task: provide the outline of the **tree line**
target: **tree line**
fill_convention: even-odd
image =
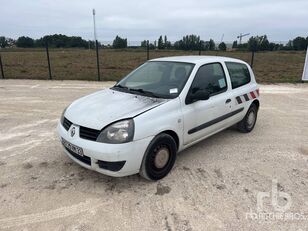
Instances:
[[[0,46],[1,48],[10,47],[14,47],[14,46],[22,48],[28,48],[45,47],[47,40],[48,42],[49,47],[58,48],[92,48],[96,47],[94,41],[86,40],[85,40],[78,36],[68,36],[60,34],[55,34],[53,35],[47,35],[39,39],[34,39],[26,36],[22,36],[20,37],[16,40],[2,36],[0,36]],[[99,45],[101,45],[100,42]]]
[[[306,50],[308,45],[308,37],[304,38],[305,37],[297,37],[292,40],[289,40],[287,44],[284,45],[279,43],[270,42],[265,34],[262,36],[254,36],[250,37],[247,43],[239,44],[235,40],[233,43],[232,48],[235,49],[241,50],[258,51],[265,51],[286,50]]]
[[[45,36],[39,39],[34,39],[29,37],[23,36],[20,37],[16,40],[2,36],[0,36],[0,48],[11,47],[31,48],[40,47],[45,47],[47,40],[49,46],[55,48],[95,48],[95,42],[90,40],[85,40],[78,36],[69,36],[58,34]],[[227,48],[227,44],[223,42],[216,44],[213,39],[206,41],[201,39],[199,35],[186,35],[181,39],[172,43],[168,39],[166,35],[160,35],[152,44],[145,40],[141,42],[140,46],[144,48],[149,46],[149,49],[165,49],[188,50],[200,50],[205,51],[210,50],[220,50],[225,51]],[[233,42],[231,49],[247,51],[263,51],[286,50],[303,50],[307,49],[308,43],[308,37],[297,37],[291,40],[289,40],[287,44],[282,44],[270,42],[265,34],[262,36],[253,36],[249,38],[248,42],[240,44],[238,44],[237,40]],[[107,46],[112,48],[119,49],[128,48],[127,38],[121,38],[118,34],[111,45]],[[102,43],[98,43],[99,47],[103,47]]]

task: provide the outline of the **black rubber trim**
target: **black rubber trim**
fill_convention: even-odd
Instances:
[[[188,131],[188,134],[192,134],[206,128],[215,124],[222,121],[239,113],[244,110],[244,107],[241,108],[224,115],[214,119],[210,121],[200,125]]]
[[[126,161],[110,162],[99,160],[98,159],[97,164],[98,164],[100,168],[116,172],[121,170],[126,162]]]
[[[73,123],[70,121],[69,121],[65,116],[62,124],[66,131],[67,130],[68,131],[70,127]]]
[[[239,97],[241,96],[237,96],[236,99],[239,105],[240,103],[241,105],[242,101],[241,98]]]

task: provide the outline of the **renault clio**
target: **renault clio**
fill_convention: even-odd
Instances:
[[[66,154],[74,161],[84,167],[107,175],[119,177],[138,173],[145,178],[151,180],[158,180],[166,176],[173,167],[178,152],[210,136],[231,126],[236,125],[241,132],[247,133],[253,130],[256,122],[259,105],[259,89],[253,72],[249,65],[241,60],[223,57],[209,56],[182,56],[176,57],[160,58],[148,61],[129,74],[109,89],[102,90],[76,100],[63,111],[57,130]]]

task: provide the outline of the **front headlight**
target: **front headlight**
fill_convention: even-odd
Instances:
[[[123,120],[110,125],[103,130],[99,135],[97,139],[97,142],[108,143],[116,144],[121,143],[126,143],[132,141],[134,136],[134,123],[133,119],[128,119],[130,120]]]
[[[60,122],[61,120],[61,124],[63,124],[64,119],[64,115],[67,109],[67,106],[63,111],[61,115]]]

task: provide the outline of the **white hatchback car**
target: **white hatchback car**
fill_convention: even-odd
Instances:
[[[239,130],[243,132],[249,132],[255,127],[259,105],[259,90],[252,70],[248,64],[240,60],[225,57],[205,56],[184,56],[178,57],[159,58],[146,62],[109,89],[102,90],[76,100],[64,110],[57,129],[62,143],[68,156],[83,167],[111,176],[124,176],[139,173],[144,177],[151,180],[158,180],[166,176],[173,167],[178,152],[216,133],[233,125],[237,124]]]

